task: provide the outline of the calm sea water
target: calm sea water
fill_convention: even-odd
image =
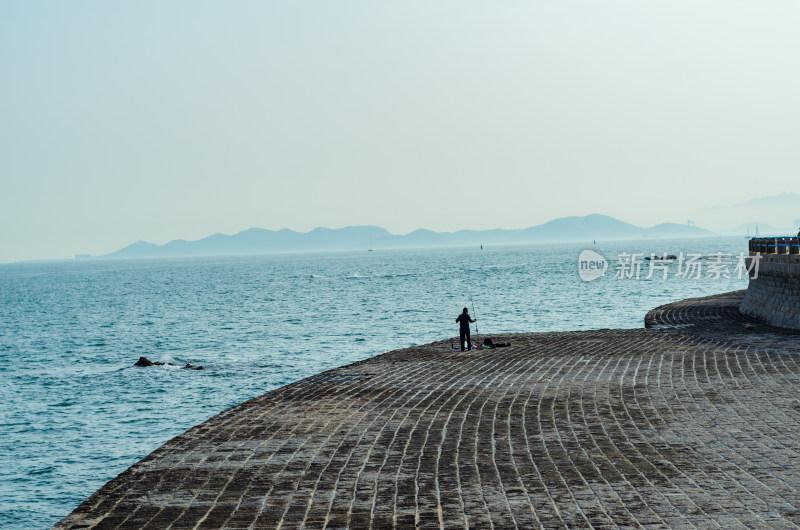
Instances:
[[[642,327],[644,314],[655,306],[675,300],[745,288],[746,279],[735,279],[736,256],[747,248],[743,238],[726,238],[504,248],[304,254],[177,260],[0,264],[0,528],[45,528],[58,521],[103,484],[171,438],[224,409],[305,376],[395,349],[458,335],[454,319],[473,297],[480,334],[585,329]],[[620,252],[732,253],[729,278],[689,280],[675,277],[677,264],[672,263],[668,278],[645,280],[647,264],[640,280],[613,278]],[[590,283],[578,279],[577,254],[587,247],[597,251],[610,260],[607,276]],[[205,366],[203,371],[183,370],[176,366],[133,368],[139,356],[183,366],[186,362]]]

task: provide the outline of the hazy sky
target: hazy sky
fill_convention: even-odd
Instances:
[[[422,227],[438,230],[529,227],[559,216],[603,213],[643,226],[669,221],[683,222],[696,209],[800,189],[800,31],[800,4],[796,1],[505,1],[202,1],[78,2],[5,0],[0,5],[0,261],[107,253],[140,239],[162,244],[175,238],[196,239],[216,232],[233,233],[250,227],[308,229],[373,223],[400,234]]]

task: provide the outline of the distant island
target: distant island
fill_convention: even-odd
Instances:
[[[306,233],[288,229],[274,230],[251,228],[232,235],[217,233],[196,241],[176,240],[160,245],[139,241],[114,252],[90,259],[123,259],[212,256],[297,251],[308,251],[445,247],[490,244],[495,245],[558,242],[590,242],[594,240],[620,240],[668,238],[703,237],[715,236],[714,232],[686,224],[666,223],[644,228],[601,214],[592,214],[583,217],[571,216],[556,219],[543,224],[523,229],[464,230],[453,232],[437,232],[425,229],[418,229],[406,235],[397,235],[377,226],[351,226],[338,229],[318,228]],[[88,255],[80,255],[80,259],[89,259]]]

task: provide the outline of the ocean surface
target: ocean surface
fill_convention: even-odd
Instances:
[[[642,327],[646,311],[675,300],[747,288],[746,275],[737,279],[738,254],[747,250],[744,238],[725,238],[486,248],[290,254],[167,260],[42,262],[0,265],[0,528],[47,528],[66,515],[102,485],[176,435],[235,404],[315,373],[399,348],[457,336],[456,316],[468,306],[482,336],[518,332]],[[646,280],[650,262],[642,261],[639,279],[620,253],[701,254],[700,279],[678,276],[678,262],[669,262],[665,280],[662,271]],[[605,276],[587,283],[578,276],[578,255],[589,248],[609,260]],[[132,367],[140,356],[177,366]],[[185,363],[203,365],[204,371],[183,370]]]

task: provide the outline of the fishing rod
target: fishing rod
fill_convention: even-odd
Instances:
[[[474,302],[469,285],[468,286],[468,292],[470,297],[471,305],[472,303],[473,314],[476,321],[476,340],[479,334],[479,333],[477,321],[477,314],[475,309]]]

